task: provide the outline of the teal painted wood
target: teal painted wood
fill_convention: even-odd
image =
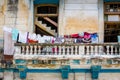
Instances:
[[[120,2],[120,0],[104,0],[104,2]]]
[[[58,5],[59,4],[59,0],[34,0],[34,4],[57,4]]]
[[[25,69],[24,71],[20,71],[20,75],[19,73],[21,79],[26,79],[27,73]]]
[[[95,65],[91,66],[91,78],[94,79],[98,79],[101,68],[101,66],[99,65]]]
[[[69,65],[65,65],[61,67],[61,71],[62,79],[68,79],[70,68],[70,66]]]
[[[61,73],[61,69],[27,69],[26,72],[29,73]],[[91,73],[91,70],[89,69],[80,68],[76,69],[70,69],[70,71],[68,72],[73,73]],[[101,68],[100,73],[120,73],[120,69],[102,69]],[[15,72],[19,72],[19,70],[15,68],[11,68],[6,70],[11,70],[9,71],[13,70]],[[5,72],[3,71],[7,69],[3,68],[0,68],[0,72]]]

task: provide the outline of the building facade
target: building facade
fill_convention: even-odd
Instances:
[[[3,68],[1,69],[1,73],[2,79],[4,75],[4,80],[21,80],[26,78],[28,80],[61,80],[65,78],[65,79],[72,80],[91,80],[95,79],[102,80],[119,80],[120,69],[119,61],[118,59],[112,60],[113,56],[118,57],[119,59],[120,54],[120,50],[118,40],[117,38],[120,34],[120,22],[119,18],[120,13],[119,8],[120,10],[120,0],[0,0],[0,47],[3,47],[4,37],[4,27],[15,28],[21,31],[26,32],[34,33],[44,35],[56,36],[67,35],[85,32],[92,33],[97,33],[99,41],[97,45],[95,44],[78,44],[70,45],[72,44],[62,45],[53,45],[42,45],[43,46],[47,47],[52,46],[53,48],[60,47],[58,48],[62,50],[58,52],[57,53],[57,49],[52,56],[48,53],[47,52],[43,55],[44,52],[41,52],[41,45],[41,44],[16,44],[15,47],[15,54],[13,62],[14,61],[15,65],[12,69],[12,72],[8,72]],[[107,59],[102,58],[102,59],[98,58],[100,59],[93,58],[91,59],[88,57],[93,55],[94,51],[94,54],[99,53],[99,55],[103,57],[107,57]],[[17,57],[18,57],[22,55],[22,59],[18,60],[18,63],[17,61]],[[92,73],[92,66],[95,66],[96,71],[95,73],[94,69]],[[105,42],[109,42],[111,43],[105,44],[103,43]],[[104,52],[103,49],[105,46],[106,50]],[[39,60],[35,60],[38,59],[38,55],[40,55],[40,56]],[[63,69],[67,69],[66,73]],[[115,44],[111,42],[117,42]],[[101,54],[102,50],[105,54],[103,53]],[[95,77],[99,75],[99,78]],[[20,67],[22,62],[22,67]],[[84,59],[84,55],[86,56]],[[26,57],[26,60],[22,60],[25,59]],[[80,57],[79,59],[77,58]],[[30,60],[28,59],[31,58]],[[101,67],[98,66],[100,65]],[[27,65],[27,70],[26,68]]]

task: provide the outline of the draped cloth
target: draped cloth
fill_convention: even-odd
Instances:
[[[4,30],[4,55],[13,55],[14,51],[14,41],[12,41],[12,35],[11,30],[13,29],[7,28],[5,29]]]

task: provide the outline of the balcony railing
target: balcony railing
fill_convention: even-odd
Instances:
[[[41,59],[48,58],[46,59],[59,58],[59,59],[66,58],[73,59],[88,58],[116,58],[114,57],[120,58],[120,43],[106,43],[90,44],[92,43],[88,44],[42,44],[38,43],[34,44],[29,44],[15,43],[15,51],[14,58],[17,59]]]

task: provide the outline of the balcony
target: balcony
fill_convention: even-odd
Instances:
[[[56,59],[72,59],[72,60],[76,59],[87,58],[87,59],[94,58],[120,58],[120,43],[104,43],[90,44],[92,43],[88,44],[89,43],[81,44],[59,44],[41,43],[43,44],[39,43],[31,44],[15,43],[15,50],[14,59],[19,59],[32,60],[36,59],[40,60],[49,59],[47,60]]]

